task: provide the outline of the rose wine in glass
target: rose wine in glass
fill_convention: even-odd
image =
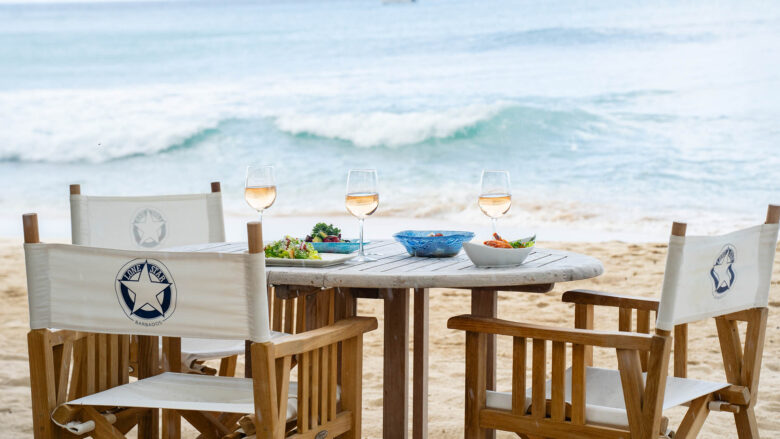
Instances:
[[[371,169],[369,170],[349,170],[345,200],[345,204],[347,211],[359,220],[360,237],[359,244],[359,251],[356,261],[361,262],[373,261],[374,260],[365,256],[364,249],[364,221],[366,217],[372,214],[377,210],[379,203],[379,198],[377,186],[378,179],[376,170]]]
[[[372,214],[378,207],[379,201],[377,193],[370,193],[366,194],[347,194],[345,203],[348,211],[354,216],[361,218]]]
[[[245,200],[251,207],[258,211],[260,218],[261,223],[262,221],[263,210],[268,209],[274,202],[277,194],[274,176],[274,168],[271,166],[248,166],[247,171],[245,190]]]
[[[491,218],[493,227],[493,232],[496,233],[497,229],[496,227],[497,219],[507,213],[511,206],[511,191],[509,173],[508,171],[503,171],[483,170],[481,178],[481,190],[478,202],[479,207],[485,215]]]

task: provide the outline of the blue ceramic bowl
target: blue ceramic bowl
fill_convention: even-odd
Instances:
[[[346,254],[354,252],[359,249],[359,241],[357,240],[347,242],[311,242],[315,250],[321,253],[333,253]],[[370,243],[369,241],[364,241],[364,246]]]
[[[462,247],[463,243],[471,240],[475,236],[473,232],[463,231],[421,230],[406,230],[392,235],[396,240],[404,246],[410,255],[422,257],[451,257],[456,255]],[[428,236],[432,234],[441,234],[444,236]]]

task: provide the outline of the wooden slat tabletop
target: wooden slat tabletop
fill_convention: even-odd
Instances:
[[[591,278],[603,274],[603,266],[599,260],[589,256],[571,252],[539,248],[534,250],[522,266],[503,268],[479,268],[474,266],[463,251],[451,258],[426,258],[410,256],[399,243],[389,240],[377,240],[366,246],[366,252],[377,261],[361,263],[352,262],[323,268],[305,267],[267,267],[268,283],[272,285],[305,285],[323,287],[400,288],[469,288],[547,284]],[[247,252],[247,244],[243,242],[202,244],[179,247],[168,250],[181,251],[233,253]]]

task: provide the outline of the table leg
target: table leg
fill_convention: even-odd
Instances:
[[[472,289],[471,312],[474,316],[489,317],[497,317],[497,290],[488,288],[476,288]],[[495,390],[496,380],[496,339],[495,335],[487,335],[487,354],[486,377],[487,390]],[[491,439],[495,438],[495,430],[486,430],[486,438]]]
[[[413,426],[412,433],[413,439],[426,439],[428,435],[428,349],[429,327],[429,289],[414,289],[414,319],[413,344],[414,348],[413,363]]]
[[[384,305],[384,351],[383,438],[405,439],[409,436],[407,430],[408,412],[408,365],[409,343],[409,289],[388,289],[383,291]]]
[[[349,288],[337,288],[335,291],[335,297],[334,299],[335,305],[334,313],[336,321],[355,316],[357,311],[357,299]]]
[[[147,378],[159,374],[159,341],[157,336],[138,336],[138,379]],[[159,411],[156,409],[150,409],[146,414],[139,416],[137,437],[140,439],[149,439],[159,437]]]

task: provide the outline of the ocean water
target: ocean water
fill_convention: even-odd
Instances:
[[[524,227],[556,226],[589,232],[627,230],[665,234],[670,220],[683,219],[702,225],[694,231],[717,232],[761,220],[767,202],[780,202],[780,9],[776,2],[738,1],[488,1],[427,0],[406,4],[384,4],[379,0],[99,2],[15,4],[0,0],[0,185],[0,217],[16,220],[21,212],[35,210],[57,218],[67,218],[67,184],[79,182],[87,194],[141,194],[207,191],[209,181],[222,180],[228,215],[251,215],[242,198],[245,165],[255,163],[275,164],[280,195],[267,218],[343,214],[343,192],[349,167],[377,167],[381,183],[379,216],[486,224],[476,205],[480,171],[486,167],[511,170],[514,205],[502,225]]]

